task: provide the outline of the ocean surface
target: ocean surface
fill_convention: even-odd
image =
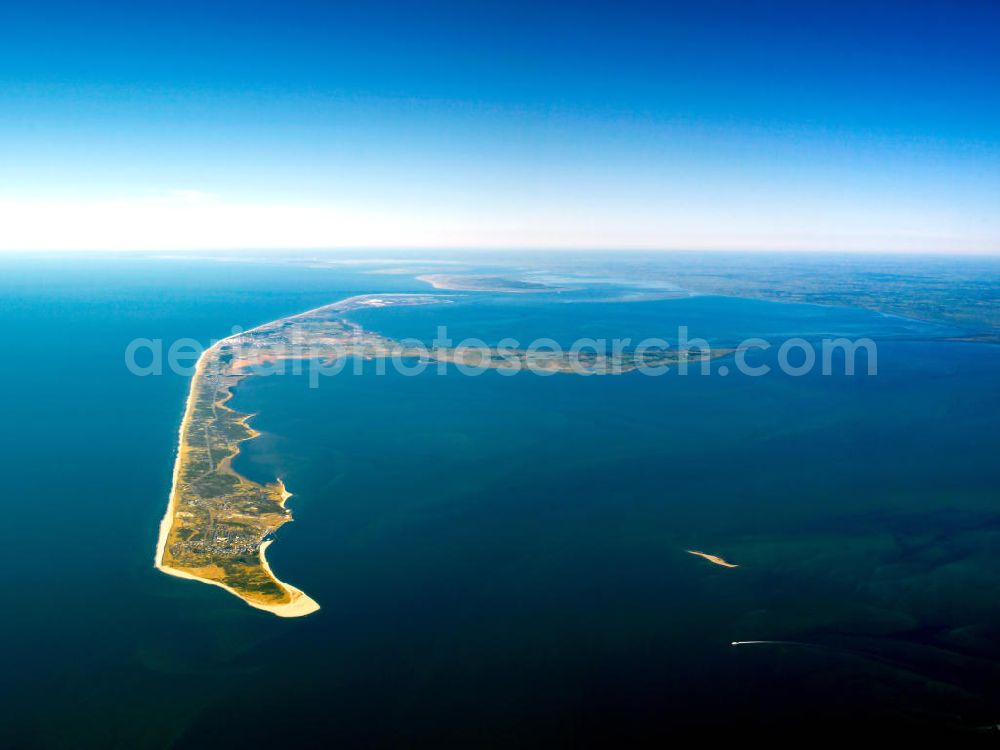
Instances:
[[[431,291],[407,274],[370,274],[358,267],[131,257],[0,258],[0,314],[5,332],[0,391],[5,533],[0,556],[6,582],[0,745],[7,747],[216,747],[305,744],[317,736],[342,747],[554,747],[600,742],[630,747],[693,734],[743,736],[756,730],[808,737],[835,728],[885,734],[971,730],[1000,722],[1000,434],[1000,346],[939,341],[948,328],[856,310],[714,297],[625,301],[611,289],[579,295],[452,295],[452,304],[357,311],[352,319],[387,335],[431,340],[442,325],[454,339],[675,337],[679,325],[721,347],[748,337],[871,336],[878,344],[878,375],[783,375],[771,349],[749,357],[775,371],[751,378],[714,362],[710,374],[599,377],[481,374],[376,372],[372,362],[310,386],[308,374],[248,378],[232,403],[263,436],[246,444],[233,466],[255,480],[285,479],[296,521],[280,529],[267,555],[277,576],[307,592],[323,606],[313,617],[286,621],[252,609],[219,589],[161,575],[152,566],[158,524],[165,508],[188,381],[178,373],[135,377],[125,366],[124,350],[133,339],[203,341],[359,293]],[[727,570],[690,555],[689,548],[720,555],[741,567]]]

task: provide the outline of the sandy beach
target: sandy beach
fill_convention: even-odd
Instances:
[[[707,560],[712,563],[727,568],[737,568],[739,565],[731,563],[718,556],[695,550],[686,550],[689,554],[697,556]]]

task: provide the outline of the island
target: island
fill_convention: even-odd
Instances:
[[[474,274],[426,274],[416,276],[417,280],[427,283],[436,289],[459,291],[499,292],[516,293],[561,292],[570,290],[566,287],[558,287],[534,281],[505,276]]]
[[[728,568],[736,568],[740,566],[729,562],[719,556],[695,550],[686,550],[689,554],[700,557],[716,565]]]
[[[495,369],[529,369],[542,372],[605,375],[717,358],[732,350],[690,351],[665,348],[606,352],[570,352],[524,349],[434,348],[405,344],[364,329],[344,316],[352,310],[399,305],[445,304],[450,299],[432,294],[359,295],[221,339],[201,354],[193,376],[182,421],[167,510],[161,523],[155,559],[156,568],[164,573],[221,587],[253,607],[283,617],[300,617],[317,611],[320,605],[300,589],[280,580],[270,568],[265,554],[278,529],[293,519],[286,503],[291,496],[280,478],[269,484],[255,482],[233,470],[232,463],[243,442],[259,434],[247,424],[251,415],[239,413],[228,405],[236,387],[247,377],[272,373],[276,365],[287,360],[310,360],[330,364],[353,358],[371,359],[393,357],[430,360],[457,365]]]

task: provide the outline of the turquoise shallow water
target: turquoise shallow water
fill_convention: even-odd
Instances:
[[[660,335],[661,328],[687,321],[693,334],[720,341],[747,334],[866,332],[879,338],[878,377],[566,376],[345,374],[310,389],[307,375],[248,379],[234,401],[265,434],[245,447],[235,466],[256,479],[286,478],[296,521],[280,530],[268,554],[278,575],[310,593],[324,608],[314,617],[287,622],[250,609],[216,589],[161,576],[151,566],[157,525],[164,509],[186,381],[178,376],[135,378],[125,370],[121,353],[131,337],[210,338],[359,292],[422,289],[408,278],[282,266],[111,259],[51,263],[6,261],[0,289],[9,350],[2,373],[6,539],[1,551],[11,605],[3,618],[5,745],[224,746],[319,734],[346,746],[566,744],[597,739],[635,744],[685,733],[813,732],[829,725],[893,733],[997,721],[1000,516],[996,507],[1000,348],[929,341],[920,326],[859,312],[707,298],[664,303],[562,304],[552,313],[544,300],[364,312],[366,325],[412,337],[443,321],[461,336]],[[684,553],[690,547],[720,554],[742,566],[726,571]],[[794,644],[732,648],[730,640],[787,640]]]

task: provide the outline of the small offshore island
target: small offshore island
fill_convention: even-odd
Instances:
[[[218,341],[200,356],[193,376],[182,423],[168,506],[160,527],[155,566],[164,573],[222,587],[253,607],[284,617],[300,617],[319,610],[319,604],[299,589],[278,579],[269,567],[265,554],[276,530],[293,519],[286,503],[291,496],[280,479],[271,484],[259,484],[241,475],[230,466],[242,443],[259,434],[246,424],[250,416],[227,407],[237,385],[248,376],[272,373],[275,363],[295,359],[333,363],[347,357],[370,359],[389,357],[414,358],[492,369],[534,369],[541,372],[588,374],[619,374],[640,369],[713,359],[729,354],[732,350],[690,351],[671,349],[633,350],[613,353],[536,351],[519,349],[432,348],[409,346],[366,330],[345,318],[344,313],[361,308],[442,303],[450,300],[436,295],[399,294],[355,297],[266,324]]]

